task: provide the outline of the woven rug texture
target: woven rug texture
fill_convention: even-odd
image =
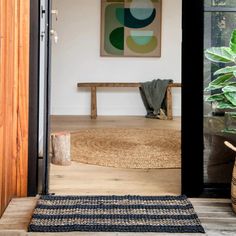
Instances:
[[[82,129],[76,132],[71,133],[71,157],[73,161],[77,161],[81,163],[110,167],[123,168],[139,168],[143,169],[148,168],[181,168],[181,132],[177,130],[173,130],[144,128],[97,128],[95,129]]]
[[[204,230],[192,205],[186,196],[161,196],[157,197],[151,196],[131,196],[126,196],[42,196],[39,200],[31,221],[29,227],[29,231],[34,232],[69,232],[73,231],[106,232],[157,232],[180,233],[204,233]]]

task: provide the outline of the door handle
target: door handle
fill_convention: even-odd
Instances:
[[[57,22],[58,20],[59,11],[56,9],[52,10],[51,9],[51,14],[54,15],[55,15],[55,18]]]
[[[54,38],[54,42],[57,43],[58,41],[58,35],[56,31],[52,29],[51,31],[50,29],[50,35]]]

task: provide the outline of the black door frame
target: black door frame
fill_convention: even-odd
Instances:
[[[38,128],[39,106],[39,59],[40,51],[39,53],[40,35],[40,0],[30,0],[30,66],[29,71],[30,69],[29,86],[29,126],[28,157],[28,196],[34,196],[37,194],[38,178]]]
[[[182,193],[190,197],[198,197],[203,191],[203,1],[196,1],[182,0],[182,28],[183,32],[182,37],[182,121]],[[37,194],[38,172],[38,107],[39,103],[38,99],[39,93],[38,89],[39,73],[39,35],[40,23],[39,19],[40,7],[40,0],[31,0],[30,39],[30,93],[29,126],[29,149],[28,178],[28,195],[33,196]],[[43,194],[47,194],[48,184],[47,175],[49,174],[46,165],[44,175],[46,178],[44,181],[44,189]],[[47,107],[47,113],[49,110],[49,87],[46,95]],[[49,119],[47,119],[47,130],[49,125]],[[48,64],[48,75],[50,68]],[[48,163],[46,159],[45,164]]]
[[[182,193],[190,197],[198,197],[203,191],[204,186],[203,179],[203,150],[204,146],[203,135],[203,63],[204,54],[203,56],[204,40],[204,1],[195,1],[183,0],[182,17],[182,80],[182,160]]]
[[[42,190],[42,194],[46,195],[49,194],[49,183],[50,161],[49,154],[50,126],[50,121],[51,93],[51,46],[52,48],[51,39],[51,27],[52,21],[51,23],[52,17],[51,11],[52,7],[52,0],[47,0],[46,3],[46,7],[45,11],[46,17],[46,31],[45,36],[47,40],[46,54],[46,58],[45,59],[47,63],[46,62],[45,73],[45,104],[44,125],[44,131],[45,135],[44,144],[44,156],[47,158],[44,158],[43,175]]]
[[[51,65],[50,67],[51,57],[50,27],[51,13],[48,9],[51,9],[51,0],[46,0],[46,9],[42,8],[40,0],[30,0],[30,64],[29,93],[29,130],[28,153],[28,196],[33,196],[37,195],[39,190],[38,187],[39,181],[42,186],[42,194],[48,194],[47,188],[48,190],[49,180],[48,176],[49,170],[49,160],[48,156],[49,152],[48,142],[50,133],[49,132],[50,121],[49,117],[50,105],[50,81]],[[45,29],[44,36],[46,39],[46,43],[47,47],[45,51],[45,59],[46,63],[45,70],[45,78],[44,85],[45,83],[44,91],[45,95],[44,100],[45,111],[44,118],[44,127],[43,127],[45,135],[43,142],[43,153],[46,158],[43,159],[43,167],[41,171],[41,182],[38,175],[39,171],[39,159],[42,159],[37,155],[39,154],[38,145],[38,138],[39,134],[38,130],[39,126],[39,96],[40,62],[40,39],[41,35],[40,28],[40,17],[45,13],[46,21],[47,25]]]

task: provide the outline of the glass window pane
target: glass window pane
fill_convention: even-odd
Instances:
[[[231,141],[232,143],[236,144],[236,135],[223,132],[225,128],[225,119],[224,115],[222,116],[214,114],[212,104],[204,101],[204,183],[230,183],[235,154],[223,145],[225,140]],[[236,28],[236,12],[205,12],[204,31],[204,49],[211,47],[229,46],[230,39],[232,30]],[[204,61],[204,88],[206,88],[210,81],[212,81],[214,72],[223,65],[209,62],[206,58]],[[205,96],[212,94],[204,92]],[[231,1],[214,1],[217,2],[229,2]],[[235,5],[235,0],[230,3]],[[212,3],[213,1],[206,1]],[[217,94],[217,91],[213,92]]]
[[[236,1],[234,0],[205,0],[205,6],[208,7],[236,7]]]
[[[236,28],[236,12],[206,12],[204,16],[205,16],[204,25],[204,50],[211,47],[229,46],[229,43],[231,35],[232,30]],[[223,66],[218,64],[213,64],[208,60],[205,57],[204,64],[204,90],[212,79],[212,76],[213,72],[220,68],[219,67]],[[207,106],[210,104],[204,104]]]

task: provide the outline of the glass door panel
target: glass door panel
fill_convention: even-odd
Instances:
[[[225,114],[221,112],[215,111],[213,105],[208,102],[205,102],[206,97],[214,93],[212,92],[204,93],[204,184],[230,184],[235,154],[224,146],[224,141],[227,140],[235,144],[236,144],[236,134],[224,132],[225,128]],[[205,0],[204,27],[204,49],[211,47],[218,47],[225,46],[228,48],[232,30],[236,28],[236,10],[236,4],[235,0]],[[204,90],[214,77],[213,73],[224,65],[217,63],[212,63],[206,59],[204,61]],[[217,7],[223,7],[220,11]],[[224,11],[224,7],[228,7]],[[217,91],[213,92],[217,94]]]
[[[236,7],[236,5],[235,0],[205,0],[205,6],[208,7]]]

